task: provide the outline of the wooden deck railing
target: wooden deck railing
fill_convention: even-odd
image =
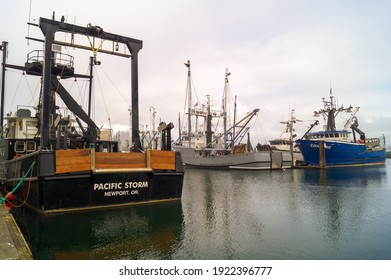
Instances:
[[[167,151],[149,150],[145,153],[119,153],[97,152],[93,149],[79,149],[75,150],[57,150],[55,154],[56,166],[56,174],[90,171],[106,170],[137,171],[137,169],[166,170],[176,170],[176,165],[175,152],[171,151]]]

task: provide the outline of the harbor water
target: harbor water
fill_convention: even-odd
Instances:
[[[210,259],[275,260],[391,260],[391,162],[388,158],[385,166],[376,166],[319,170],[305,169],[262,171],[226,171],[186,169],[182,199],[177,201],[104,210],[41,216],[30,212],[26,209],[15,211],[14,215],[31,249],[34,259],[140,259],[206,260]]]

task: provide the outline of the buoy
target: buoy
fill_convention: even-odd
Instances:
[[[7,201],[5,201],[5,206],[6,206],[8,210],[12,210],[13,208],[13,206]]]
[[[13,200],[15,197],[15,195],[10,192],[8,192],[5,197],[6,198],[5,205],[8,209],[8,210],[12,210],[13,208],[13,206],[9,201]]]
[[[5,197],[6,199],[6,200],[10,201],[14,199],[15,197],[15,195],[10,192],[8,192]]]

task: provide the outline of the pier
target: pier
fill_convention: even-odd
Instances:
[[[32,254],[28,245],[23,236],[12,215],[8,210],[6,206],[2,202],[0,205],[0,260],[32,260]]]

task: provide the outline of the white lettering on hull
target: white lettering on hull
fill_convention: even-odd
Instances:
[[[94,186],[94,191],[99,190],[116,190],[129,189],[148,188],[148,181],[141,181],[139,182],[126,182],[124,183],[120,182],[100,183],[95,183]]]
[[[140,181],[136,182],[115,182],[99,183],[95,183],[94,186],[93,190],[96,191],[105,191],[103,196],[120,196],[135,195],[139,195],[139,190],[137,189],[147,188],[149,187],[148,182],[149,181]]]
[[[319,148],[319,144],[315,144],[311,143],[310,146],[312,148]],[[331,146],[328,146],[325,142],[324,147],[326,149],[331,149]]]

